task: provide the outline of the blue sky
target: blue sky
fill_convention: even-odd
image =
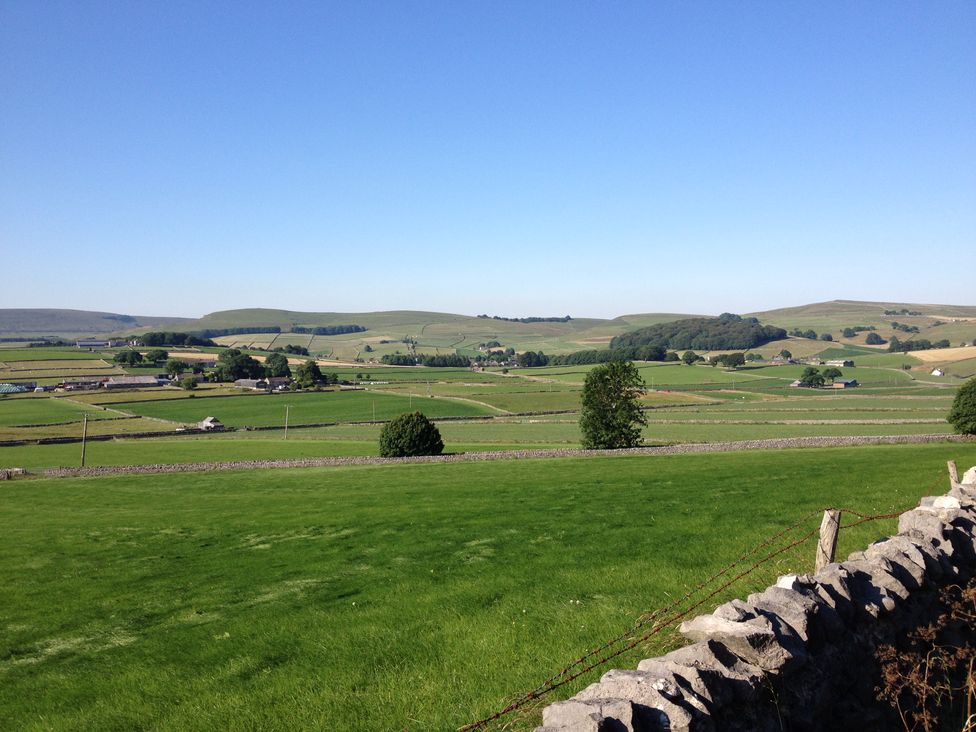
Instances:
[[[66,307],[142,314],[193,315],[240,306],[329,311],[424,309],[474,314],[608,316],[638,312],[742,312],[833,299],[976,304],[976,2],[362,2],[256,3],[0,1],[0,247],[4,255],[0,307]]]

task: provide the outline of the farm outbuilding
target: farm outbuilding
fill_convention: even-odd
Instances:
[[[205,417],[205,419],[198,423],[198,428],[205,431],[223,430],[225,427],[223,423],[217,418],[212,416]]]
[[[939,368],[936,368],[932,370],[930,375],[935,376],[944,376],[945,374],[944,370]]]
[[[837,379],[833,381],[831,387],[837,389],[844,389],[857,387],[859,385],[856,379]]]
[[[157,387],[161,385],[161,380],[155,376],[113,376],[105,381],[104,386],[107,389],[134,388]]]
[[[849,359],[834,359],[826,361],[826,366],[839,367],[854,367],[855,365],[854,361]]]

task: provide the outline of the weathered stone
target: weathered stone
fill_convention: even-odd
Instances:
[[[761,593],[755,593],[747,597],[748,603],[767,616],[772,613],[786,622],[803,642],[811,644],[813,648],[819,648],[825,639],[825,619],[820,617],[822,604],[809,594],[776,586],[771,586]],[[831,608],[827,608],[835,618],[837,613]]]
[[[705,684],[709,692],[709,697],[715,704],[724,704],[730,696],[745,702],[751,702],[755,697],[764,674],[762,669],[741,659],[720,643],[710,640],[679,648],[662,658],[678,669],[675,673],[684,676],[687,670],[694,670]],[[655,659],[642,661],[637,667],[641,670],[649,670],[644,667]]]
[[[682,690],[681,686],[670,672],[659,675],[642,671],[622,670],[613,670],[606,673],[599,683],[590,685],[576,696],[578,700],[591,702],[608,699],[626,699],[633,703],[629,718],[612,717],[632,726],[620,729],[649,730],[657,729],[653,725],[665,720],[671,730],[702,730],[711,729],[711,724],[701,725],[700,720],[708,719],[707,709],[699,698],[693,701]],[[602,713],[605,718],[628,711],[604,706]]]
[[[693,641],[715,640],[724,645],[733,653],[747,662],[767,671],[779,671],[788,665],[803,661],[805,654],[792,647],[791,638],[784,632],[785,628],[777,628],[770,619],[763,616],[739,622],[729,620],[713,615],[704,615],[682,623],[679,631]]]
[[[562,732],[664,732],[669,729],[661,714],[655,715],[650,709],[643,716],[632,701],[621,699],[595,699],[584,701],[576,698],[548,705],[543,711],[543,726],[536,732],[548,732],[553,729]],[[657,727],[654,720],[654,716],[658,716]]]
[[[880,558],[889,562],[895,575],[900,582],[911,590],[917,589],[923,586],[925,582],[925,575],[924,560],[916,547],[905,541],[899,542],[888,539],[871,545],[865,552],[865,559],[869,561]],[[908,555],[910,551],[916,557],[914,558]]]
[[[973,466],[966,471],[960,481],[961,484],[965,486],[972,486],[976,489],[976,466]]]

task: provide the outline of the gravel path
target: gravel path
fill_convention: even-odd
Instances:
[[[239,461],[76,468],[61,468],[42,471],[41,475],[48,477],[68,477],[125,474],[145,474],[208,471],[362,465],[382,465],[412,463],[440,463],[542,458],[579,457],[620,457],[638,455],[666,455],[726,452],[746,450],[840,447],[886,444],[920,444],[946,442],[976,443],[976,438],[960,435],[896,435],[892,436],[803,437],[708,443],[690,443],[656,447],[646,447],[605,451],[591,451],[574,448],[566,448],[465,453],[425,457],[401,458],[383,458],[370,456],[352,457],[329,457],[279,460]]]

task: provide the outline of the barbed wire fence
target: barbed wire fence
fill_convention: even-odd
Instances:
[[[501,722],[497,729],[507,730],[539,705],[543,697],[593,671],[605,666],[612,660],[638,647],[663,631],[670,628],[741,580],[749,576],[774,559],[804,544],[820,532],[818,525],[794,539],[789,536],[829,510],[856,517],[857,521],[837,527],[839,531],[847,530],[872,521],[896,519],[911,507],[887,514],[867,514],[853,509],[830,506],[811,511],[793,523],[757,544],[739,557],[689,590],[681,597],[664,606],[643,615],[627,630],[577,658],[530,690],[515,697],[503,708],[486,717],[460,727],[457,732],[473,732]],[[925,490],[923,495],[928,494],[945,477],[941,472]]]

